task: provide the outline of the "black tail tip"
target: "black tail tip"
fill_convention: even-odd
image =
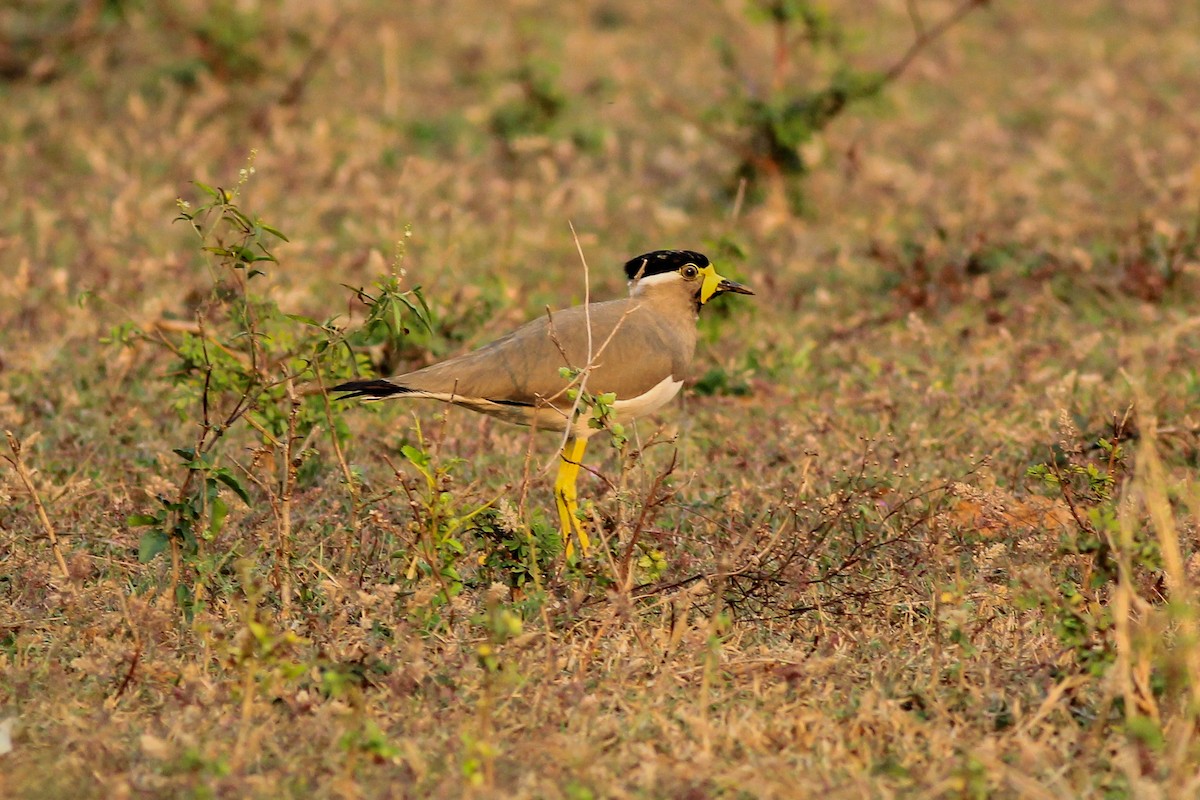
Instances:
[[[385,379],[373,379],[375,380],[351,381],[333,387],[331,391],[343,393],[339,399],[349,399],[362,397],[378,399],[409,392],[407,388],[399,386]]]

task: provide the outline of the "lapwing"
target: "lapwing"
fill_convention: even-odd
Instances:
[[[623,424],[661,408],[679,393],[695,353],[698,313],[713,297],[725,293],[754,294],[748,287],[719,275],[706,255],[690,250],[659,250],[632,258],[623,266],[630,283],[630,297],[577,306],[547,314],[474,351],[392,378],[350,381],[332,388],[347,398],[428,398],[456,405],[518,424],[565,434],[554,491],[566,553],[571,557],[573,535],[585,555],[591,544],[578,515],[576,482],[588,439],[598,431],[594,398],[606,398],[602,422]]]

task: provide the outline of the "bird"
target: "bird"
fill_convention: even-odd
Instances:
[[[656,250],[628,259],[623,268],[629,283],[629,297],[574,306],[541,316],[479,349],[394,377],[344,382],[332,388],[344,399],[427,398],[459,406],[512,423],[564,434],[554,492],[566,557],[573,557],[573,536],[585,556],[590,548],[589,537],[579,518],[576,484],[588,439],[606,425],[622,424],[652,413],[671,401],[680,391],[696,350],[698,313],[713,298],[724,293],[755,294],[749,287],[720,275],[706,255],[692,250]]]

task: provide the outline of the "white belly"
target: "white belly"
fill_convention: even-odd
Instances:
[[[631,398],[614,401],[613,408],[617,420],[622,423],[645,415],[653,412],[670,402],[679,392],[683,384],[683,380],[675,380],[672,376],[668,376],[644,394]]]

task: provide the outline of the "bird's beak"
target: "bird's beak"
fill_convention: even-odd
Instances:
[[[718,274],[711,264],[701,270],[704,276],[700,294],[700,303],[706,303],[716,295],[728,292],[752,295],[753,291],[744,285],[728,279]]]
[[[728,279],[723,279],[717,284],[716,294],[728,292],[750,295],[755,295],[754,291],[742,284]]]

